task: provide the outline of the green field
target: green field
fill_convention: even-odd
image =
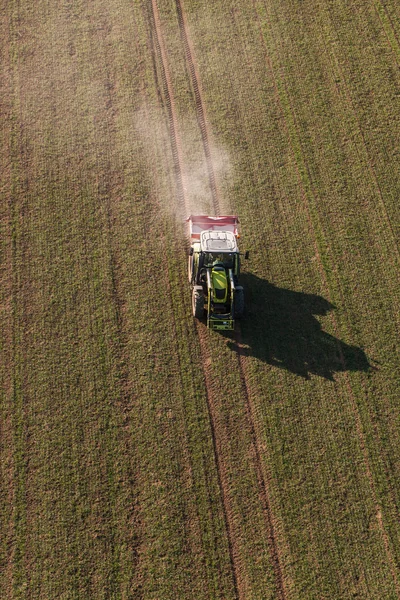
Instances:
[[[11,0],[1,3],[1,52],[0,379],[0,598],[24,600],[208,600],[393,600],[400,597],[400,365],[399,225],[400,221],[400,8],[394,0],[90,0],[37,1]],[[251,253],[243,275],[248,313],[233,334],[212,332],[193,320],[186,272],[188,243],[184,220],[189,213],[239,214],[242,249]]]

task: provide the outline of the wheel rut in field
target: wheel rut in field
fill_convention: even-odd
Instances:
[[[180,31],[184,47],[187,64],[189,71],[195,99],[197,118],[199,127],[201,134],[206,161],[210,188],[212,196],[212,202],[215,215],[220,215],[220,205],[215,173],[212,157],[204,105],[202,98],[199,76],[198,76],[195,65],[186,23],[182,7],[181,0],[175,0],[178,20]]]
[[[263,470],[261,455],[262,452],[256,430],[256,421],[254,415],[254,408],[251,399],[251,391],[248,382],[245,369],[245,356],[243,351],[243,347],[240,323],[235,330],[234,338],[237,349],[237,356],[243,396],[245,403],[245,408],[250,432],[253,454],[253,459],[259,490],[260,500],[268,533],[268,544],[277,587],[277,598],[284,600],[287,598],[286,587],[277,539],[276,526],[272,509],[268,482]]]
[[[240,553],[239,540],[235,534],[235,517],[230,495],[227,464],[224,455],[224,432],[219,423],[217,406],[219,395],[211,368],[212,360],[210,352],[207,331],[198,323],[197,330],[202,358],[208,411],[220,492],[227,536],[233,578],[236,597],[240,600],[246,598],[246,587],[242,572]],[[253,466],[257,481],[260,500],[268,538],[268,546],[275,579],[277,598],[285,600],[287,596],[271,506],[267,480],[263,472],[260,447],[257,436],[253,410],[250,398],[250,389],[244,367],[244,353],[238,351],[238,364],[248,430],[251,441]],[[180,144],[173,92],[157,2],[152,0],[152,12],[151,17],[154,34],[154,45],[161,73],[164,100],[167,110],[170,129],[170,136],[176,181],[178,199],[188,213],[189,207],[185,192],[183,171],[184,167]],[[197,119],[202,139],[212,200],[213,211],[216,216],[220,214],[220,202],[212,156],[211,147],[200,83],[194,60],[181,0],[175,0],[178,21],[194,96]],[[236,346],[241,349],[241,336],[239,328],[235,333]]]
[[[227,533],[228,545],[236,598],[239,600],[245,599],[244,585],[241,574],[242,570],[240,562],[240,555],[238,545],[238,541],[234,533],[234,524],[235,518],[229,492],[228,470],[224,460],[224,453],[223,446],[225,437],[218,422],[217,407],[217,403],[219,395],[214,379],[211,367],[212,360],[209,348],[207,336],[207,332],[200,323],[196,325],[200,346],[206,390],[207,408],[208,412],[219,486],[221,496],[223,512]]]
[[[170,73],[168,66],[165,47],[162,34],[159,11],[156,0],[151,0],[151,5],[150,16],[152,31],[152,39],[157,62],[161,72],[161,77],[163,89],[162,99],[165,104],[166,110],[168,115],[170,140],[174,166],[174,171],[177,196],[179,204],[184,207],[188,215],[189,206],[188,208],[184,188],[184,164],[182,154],[181,145],[178,133],[178,126],[173,92]]]

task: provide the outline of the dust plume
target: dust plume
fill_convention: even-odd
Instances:
[[[175,139],[173,139],[169,123],[165,120],[165,115],[149,106],[143,106],[136,114],[134,121],[135,131],[143,146],[148,167],[148,176],[153,178],[153,184],[157,189],[158,200],[166,210],[174,215],[179,221],[183,220],[190,214],[214,214],[209,168],[206,159],[200,131],[196,118],[180,117],[175,132]],[[210,151],[213,171],[217,185],[221,209],[225,212],[229,212],[229,205],[225,198],[228,194],[233,170],[228,151],[220,144],[210,143]],[[179,199],[179,189],[184,201]]]

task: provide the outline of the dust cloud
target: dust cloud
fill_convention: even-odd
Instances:
[[[176,148],[173,143],[171,128],[164,114],[152,107],[144,106],[137,111],[134,121],[134,129],[142,144],[146,157],[146,162],[149,168],[148,176],[153,178],[153,184],[157,189],[158,202],[181,222],[190,214],[214,214],[212,193],[210,185],[210,175],[200,131],[196,118],[180,117],[175,130]],[[209,143],[213,171],[218,190],[220,208],[224,213],[229,212],[229,206],[224,197],[228,192],[232,178],[233,169],[228,151],[221,144]]]
[[[210,184],[210,178],[209,169],[205,157],[197,162],[190,168],[190,173],[186,172],[184,178],[184,187],[187,204],[191,214],[202,214],[206,213],[213,214],[212,203],[212,194]],[[212,160],[212,168],[218,188],[220,187],[218,184],[223,181],[227,183],[232,172],[232,165],[227,150],[220,146],[214,144],[210,149]],[[227,202],[222,202],[223,207]]]

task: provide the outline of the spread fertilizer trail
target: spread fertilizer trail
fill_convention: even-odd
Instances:
[[[178,199],[188,212],[187,199],[184,191],[182,170],[183,166],[178,133],[176,116],[174,108],[173,93],[171,85],[171,80],[162,35],[158,8],[156,0],[152,0],[152,9],[151,13],[154,36],[155,49],[161,70],[167,109],[170,123],[170,138],[174,162],[176,183],[178,190]],[[227,492],[224,488],[224,469],[217,443],[218,435],[215,420],[215,414],[213,408],[211,383],[206,371],[204,370],[206,389],[207,404],[213,440],[213,444],[219,484],[222,500],[225,524],[227,534],[233,582],[237,599],[242,597],[239,593],[240,587],[236,556],[234,550],[234,538],[232,531],[231,512]],[[202,354],[206,353],[206,341],[203,337],[199,336]]]

